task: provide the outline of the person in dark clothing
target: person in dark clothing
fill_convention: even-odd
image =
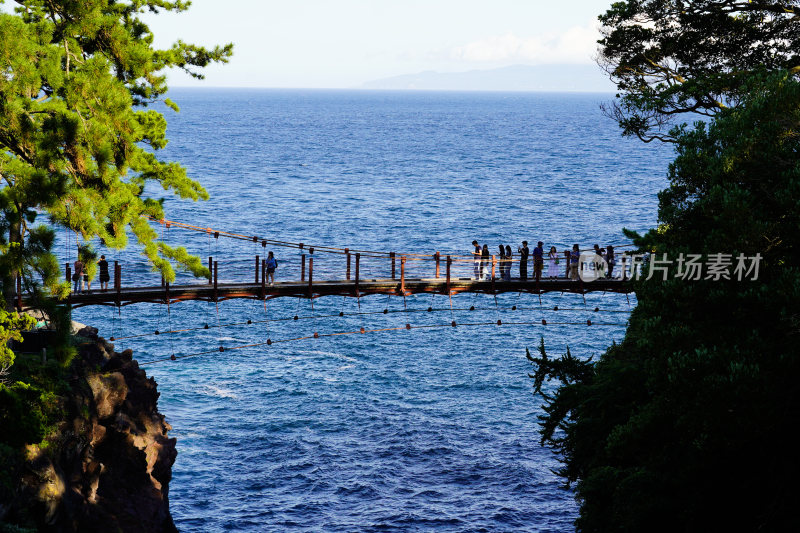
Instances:
[[[522,241],[522,247],[518,247],[518,251],[520,254],[520,267],[519,265],[520,273],[520,279],[523,281],[527,280],[527,264],[529,253],[529,249],[527,245],[527,241]]]
[[[540,281],[543,268],[543,259],[544,255],[543,248],[543,242],[539,241],[533,251],[534,273],[535,279],[537,282]]]
[[[489,272],[491,261],[491,256],[487,244],[484,244],[481,255],[481,261],[480,270],[481,274],[480,279],[484,280],[488,279],[490,274]]]
[[[512,266],[513,260],[513,256],[512,251],[510,245],[506,245],[506,261],[505,280],[510,282],[511,278],[511,274],[510,274]]]
[[[506,258],[505,253],[505,249],[504,245],[500,244],[499,247],[499,276],[501,280],[505,280]]]
[[[593,246],[594,252],[598,257],[603,257],[603,252],[601,248],[600,248],[598,244],[594,244]],[[599,262],[595,262],[593,263],[595,271],[599,271],[602,266]]]
[[[108,283],[110,279],[108,267],[108,263],[102,254],[100,259],[98,262],[99,272],[99,278],[101,291],[108,291]]]

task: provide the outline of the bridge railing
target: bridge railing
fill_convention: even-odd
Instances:
[[[343,253],[319,253],[310,248],[277,255],[278,267],[274,277],[277,283],[288,282],[307,283],[310,277],[316,282],[331,281],[353,281],[357,278],[364,281],[392,279],[445,279],[449,271],[451,280],[468,279],[502,279],[504,271],[508,268],[511,279],[520,279],[519,256],[514,256],[510,261],[494,255],[487,260],[479,260],[467,255],[448,255],[437,253],[427,255],[417,254],[402,255],[395,253],[384,254],[352,252],[346,249]],[[266,258],[262,254],[230,256],[209,257],[205,261],[213,275],[209,280],[198,279],[185,272],[179,272],[173,285],[212,284],[216,275],[217,284],[259,284],[264,275]],[[162,277],[144,260],[122,262],[112,261],[109,270],[112,278],[108,290],[119,290],[123,288],[166,286]],[[620,279],[630,279],[633,265],[625,255],[620,255],[614,269],[614,277]],[[563,252],[557,267],[557,276],[562,279],[568,277],[569,252]],[[529,259],[527,266],[528,279],[534,278],[534,262]],[[587,261],[579,266],[583,270],[594,270],[597,266]],[[546,279],[549,274],[549,264],[546,258],[543,267],[542,278]],[[68,262],[65,266],[65,275],[69,281],[72,268]],[[99,282],[95,279],[93,291],[99,289]]]

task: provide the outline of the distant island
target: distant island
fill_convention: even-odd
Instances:
[[[612,92],[616,89],[597,65],[589,64],[538,65],[537,66],[517,65],[493,69],[446,73],[431,71],[389,77],[366,82],[359,88],[382,90],[454,90],[477,91],[538,91],[593,92]]]

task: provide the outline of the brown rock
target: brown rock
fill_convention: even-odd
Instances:
[[[124,401],[128,393],[128,387],[124,376],[119,372],[114,372],[106,375],[94,374],[87,376],[87,381],[92,390],[97,413],[100,419],[108,418],[115,413]]]
[[[88,328],[83,333],[94,336],[93,342],[80,346],[80,360],[76,362],[71,396],[63,399],[68,413],[50,447],[44,453],[36,447],[30,447],[24,473],[13,502],[0,502],[0,521],[36,527],[41,531],[64,532],[95,532],[106,531],[159,533],[177,531],[169,514],[168,491],[172,465],[176,459],[175,439],[168,437],[169,426],[157,409],[157,384],[139,368],[130,350],[115,354],[112,347]]]

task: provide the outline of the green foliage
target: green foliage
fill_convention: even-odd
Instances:
[[[78,246],[78,257],[83,262],[86,275],[88,275],[89,280],[93,280],[95,277],[97,269],[97,262],[98,256],[91,244],[88,242]]]
[[[728,107],[736,107],[746,95],[744,87],[750,73],[756,69],[793,70],[795,75],[800,74],[800,0],[691,0],[626,0],[614,3],[600,19],[604,27],[598,61],[617,85],[622,98],[606,111],[620,123],[624,135],[636,135],[646,141],[654,139],[675,140],[669,131],[681,114],[690,112],[713,116]]]
[[[617,84],[621,98],[608,112],[619,121],[624,134],[676,142],[677,158],[669,169],[670,188],[659,195],[659,227],[642,236],[626,232],[644,250],[671,255],[723,253],[763,256],[758,281],[682,281],[677,278],[636,282],[638,302],[622,345],[611,346],[596,363],[576,363],[569,353],[560,359],[532,358],[536,390],[546,399],[541,439],[554,447],[564,461],[560,474],[575,486],[582,509],[576,525],[579,531],[784,531],[796,529],[797,463],[788,430],[797,422],[800,361],[798,350],[800,283],[797,230],[800,213],[800,113],[799,2],[786,0],[718,1],[630,0],[616,3],[600,18],[605,26],[600,61]],[[683,113],[696,113],[712,118],[709,122],[670,129]],[[553,395],[542,389],[551,379],[561,384]]]
[[[37,303],[37,307],[43,310],[49,318],[51,327],[55,332],[52,348],[56,359],[64,368],[68,368],[73,359],[77,354],[77,348],[74,346],[72,336],[72,322],[71,311],[69,307],[59,305],[51,299],[43,299]]]
[[[148,222],[149,217],[164,218],[160,202],[144,195],[145,187],[152,182],[182,198],[196,200],[209,197],[201,185],[188,177],[183,166],[158,158],[158,151],[166,146],[166,119],[147,105],[163,99],[167,90],[165,70],[176,66],[201,79],[200,69],[213,62],[226,62],[232,53],[232,45],[207,49],[179,41],[167,49],[154,49],[152,33],[140,17],[146,12],[185,11],[189,2],[158,0],[131,1],[95,0],[86,2],[32,0],[19,2],[14,15],[0,12],[0,213],[0,276],[7,301],[17,275],[40,279],[49,294],[63,296],[66,288],[55,273],[55,261],[48,251],[46,230],[32,228],[38,213],[46,213],[53,222],[73,230],[87,242],[97,237],[106,247],[123,248],[131,232],[147,257],[171,282],[175,278],[171,261],[202,276],[207,273],[183,253],[157,244],[157,235]],[[92,270],[94,261],[85,262]]]
[[[533,359],[538,391],[550,378],[562,384],[553,396],[546,395],[546,411],[542,418],[543,441],[554,446],[564,462],[560,474],[575,486],[581,505],[578,531],[787,531],[795,529],[799,469],[790,429],[798,422],[800,367],[800,237],[797,233],[800,197],[800,84],[787,74],[753,76],[744,86],[741,105],[721,112],[711,123],[675,131],[678,156],[669,169],[670,188],[660,194],[660,227],[637,239],[637,245],[657,253],[740,253],[763,256],[758,281],[683,281],[678,279],[639,281],[636,286],[638,302],[623,343],[612,347],[594,364],[571,363],[569,354],[559,360]]]
[[[10,376],[14,382],[24,382],[41,390],[51,392],[58,395],[66,394],[70,389],[70,376],[71,368],[66,367],[50,357],[50,352],[48,348],[48,361],[43,366],[40,353],[19,353]]]
[[[17,382],[11,385],[0,385],[0,429],[0,442],[14,448],[19,448],[27,444],[39,443],[44,438],[47,421],[47,404],[53,400],[48,395],[37,388],[22,382]]]
[[[63,395],[70,390],[69,371],[53,360],[42,366],[39,354],[19,354],[10,376],[14,381],[12,385],[0,384],[0,501],[7,502],[13,498],[26,457],[24,445],[36,444],[43,450],[48,448],[48,436],[52,435],[59,422],[64,419],[62,400],[58,395]]]
[[[32,319],[0,311],[0,364],[14,383],[0,386],[0,497],[9,494],[14,469],[22,463],[21,446],[41,442],[60,415],[56,396],[70,385],[65,375],[77,351],[70,337],[70,311],[58,306],[55,299],[69,294],[69,283],[62,280],[57,260],[51,252],[55,237],[53,230],[36,219],[45,214],[50,224],[65,226],[83,239],[79,254],[91,278],[96,270],[96,254],[88,243],[99,240],[106,247],[123,248],[131,234],[147,258],[170,281],[174,280],[173,263],[203,276],[208,271],[183,249],[163,246],[148,220],[163,217],[162,203],[143,192],[159,188],[189,200],[207,199],[207,192],[178,164],[160,159],[158,152],[167,145],[165,118],[147,106],[161,100],[176,113],[179,108],[166,99],[166,69],[177,67],[200,79],[199,69],[213,62],[226,62],[232,53],[232,45],[207,49],[179,41],[165,50],[153,48],[153,36],[141,17],[144,13],[179,12],[188,8],[189,2],[161,0],[136,0],[124,2],[113,0],[18,0],[15,14],[0,13],[0,281],[5,305],[13,305],[19,278],[32,306],[45,312],[58,334],[52,351],[58,360],[43,366],[27,356],[16,356],[17,365],[8,369],[15,356],[5,345],[9,339],[20,340],[19,330],[30,327]]]
[[[10,341],[22,342],[22,337],[21,332],[31,328],[35,325],[35,320],[28,315],[15,313],[10,313],[0,308],[0,383],[2,383],[10,368],[13,364],[15,359],[15,354],[8,346]]]

